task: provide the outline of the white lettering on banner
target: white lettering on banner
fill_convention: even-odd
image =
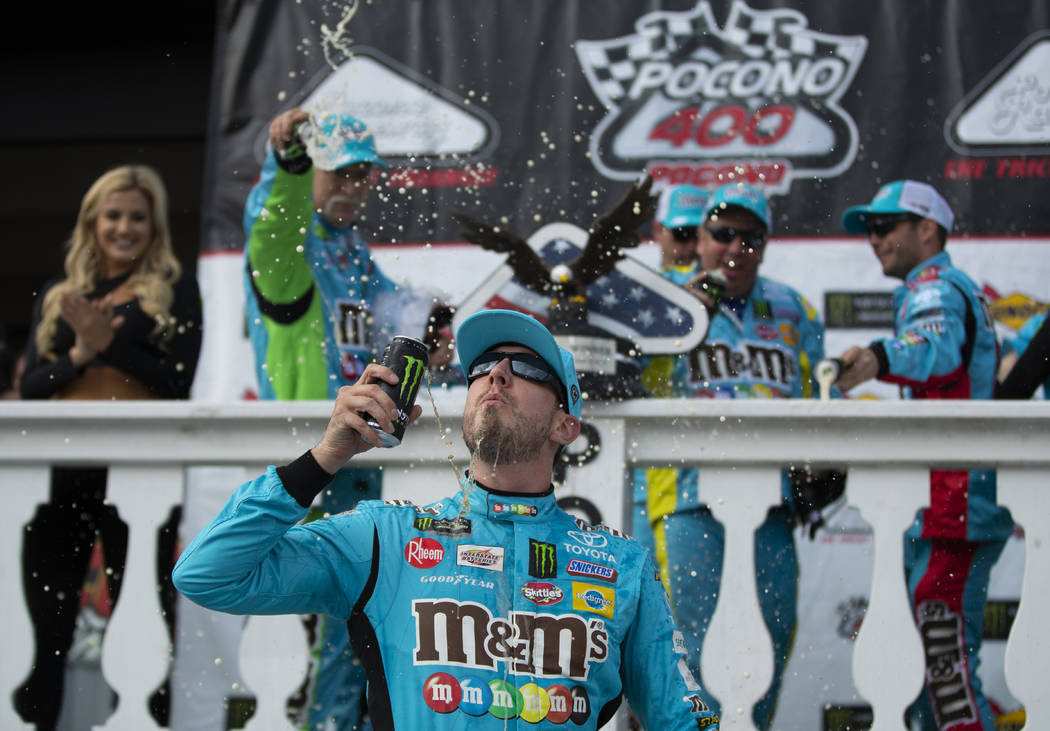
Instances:
[[[627,96],[628,100],[636,100],[649,90],[658,89],[671,99],[684,99],[701,96],[711,99],[742,98],[759,95],[770,97],[777,95],[796,96],[803,94],[813,96],[826,95],[835,89],[849,71],[849,65],[843,59],[831,58],[814,60],[804,58],[799,61],[785,59],[777,61],[753,60],[742,64],[736,61],[726,61],[712,66],[696,61],[689,61],[676,65],[669,62],[649,62],[642,64]]]

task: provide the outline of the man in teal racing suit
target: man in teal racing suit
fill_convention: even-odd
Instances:
[[[852,233],[866,233],[885,275],[903,280],[893,295],[895,317],[894,336],[876,339],[865,347],[852,346],[841,354],[845,367],[836,384],[844,391],[872,378],[900,385],[906,399],[993,399],[999,351],[994,325],[980,289],[966,274],[954,266],[945,248],[955,217],[947,202],[931,185],[902,179],[882,185],[869,204],[850,207],[842,216],[843,228]],[[946,731],[992,731],[996,724],[977,672],[990,573],[1014,528],[1010,511],[997,505],[995,472],[991,470],[930,470],[929,507],[921,509],[905,535],[905,574],[914,618],[923,641],[926,672],[924,691],[906,713],[912,728]]]
[[[718,721],[688,669],[684,640],[674,624],[665,593],[648,551],[616,530],[575,519],[557,506],[550,481],[554,459],[580,432],[581,395],[572,357],[538,321],[515,311],[485,310],[466,318],[455,337],[468,382],[462,432],[472,459],[457,495],[418,509],[403,501],[359,503],[356,510],[300,525],[312,500],[350,456],[381,443],[359,414],[368,413],[388,431],[394,404],[377,384],[398,382],[392,370],[371,363],[355,385],[341,390],[323,439],[300,458],[239,487],[225,507],[183,552],[174,573],[175,586],[192,600],[213,609],[239,613],[319,612],[347,620],[369,677],[369,709],[377,729],[598,728],[608,721],[624,696],[648,729],[718,729]]]
[[[654,235],[662,249],[662,276],[698,295],[712,314],[706,340],[687,354],[650,358],[643,373],[643,383],[655,396],[677,398],[803,398],[815,395],[811,367],[824,356],[824,327],[814,308],[795,289],[757,274],[772,223],[768,202],[761,192],[747,184],[726,184],[709,195],[689,185],[665,190],[658,205]],[[653,467],[634,471],[636,525],[631,529],[640,540],[651,540],[677,619],[684,628],[694,675],[700,677],[700,653],[719,594],[725,531],[707,506],[717,487],[696,468]],[[751,711],[758,728],[769,728],[797,624],[797,557],[792,533],[793,517],[789,470],[782,477],[782,503],[771,508],[766,520],[756,532],[756,576],[761,608],[774,648],[774,671],[771,686]],[[709,283],[713,271],[724,275],[724,294],[717,301],[698,286]],[[832,478],[830,472],[818,472],[817,477]]]

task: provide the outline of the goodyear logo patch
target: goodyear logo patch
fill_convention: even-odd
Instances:
[[[613,617],[615,602],[615,592],[613,588],[600,586],[579,582],[572,582],[572,609],[597,613],[609,618]]]

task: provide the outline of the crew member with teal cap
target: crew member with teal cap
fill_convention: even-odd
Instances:
[[[643,374],[643,383],[654,396],[677,398],[797,398],[813,396],[812,365],[823,358],[823,325],[813,307],[795,289],[757,274],[772,227],[772,211],[763,192],[744,182],[724,184],[712,192],[701,207],[681,211],[673,188],[666,207],[669,222],[697,222],[687,264],[663,268],[665,277],[702,299],[712,318],[705,341],[689,354],[651,358]],[[632,530],[637,539],[651,543],[669,593],[676,617],[683,628],[693,673],[700,678],[699,656],[719,595],[725,532],[708,507],[718,488],[712,473],[692,467],[653,466],[634,470],[635,523]],[[792,474],[785,470],[782,481],[783,502],[772,507],[756,534],[756,574],[761,609],[775,648],[772,686],[750,712],[757,728],[767,729],[771,724],[796,625],[797,563],[793,537]],[[720,300],[698,289],[718,273],[726,285]],[[799,473],[798,479],[832,480],[833,473]],[[701,197],[691,192],[686,200],[699,201]],[[680,218],[670,218],[678,209]]]
[[[980,287],[953,263],[945,248],[955,217],[947,201],[928,183],[899,179],[881,186],[870,203],[845,209],[841,225],[850,233],[865,233],[884,274],[903,281],[893,294],[894,334],[842,352],[844,367],[836,383],[844,392],[872,378],[899,385],[904,399],[990,399],[994,397],[998,352],[997,336]],[[995,717],[977,674],[990,572],[1015,526],[1008,510],[997,505],[994,470],[930,470],[929,507],[920,510],[905,535],[905,575],[915,621],[924,644],[926,674],[924,691],[906,713],[911,728],[924,730],[994,731]]]
[[[269,125],[269,149],[261,173],[246,202],[243,221],[246,238],[244,281],[247,321],[254,352],[260,399],[285,400],[333,400],[341,387],[353,384],[394,333],[427,340],[424,332],[392,332],[397,323],[383,322],[378,312],[401,312],[415,295],[406,287],[397,287],[377,265],[357,228],[379,169],[385,169],[372,131],[362,120],[344,113],[311,114],[298,107],[278,114]],[[367,730],[367,719],[362,717],[365,674],[350,648],[345,622],[319,617],[307,619],[313,641],[309,676],[298,701],[296,713],[301,729]],[[351,509],[359,500],[379,497],[382,471],[374,468],[342,469],[320,497],[311,517]]]

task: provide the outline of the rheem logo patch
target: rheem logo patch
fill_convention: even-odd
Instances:
[[[434,539],[425,537],[417,537],[412,539],[406,544],[404,552],[406,561],[414,567],[422,569],[431,569],[444,559],[444,549],[440,543]]]

